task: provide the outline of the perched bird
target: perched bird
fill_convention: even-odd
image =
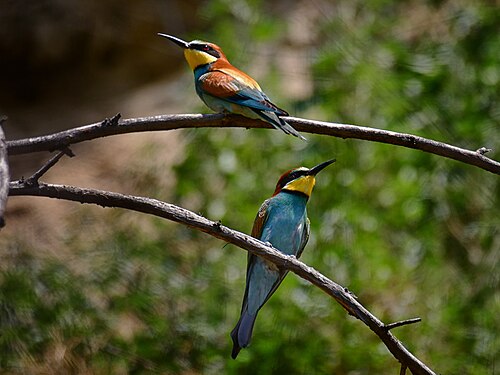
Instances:
[[[287,134],[291,134],[304,140],[307,140],[279,116],[288,116],[287,112],[274,105],[262,90],[257,82],[245,73],[231,65],[219,46],[212,43],[196,40],[189,42],[184,41],[176,37],[158,32],[158,35],[166,38],[183,48],[185,57],[195,76],[195,85],[197,94],[208,107],[217,112],[231,113],[238,114],[251,118],[264,120],[276,128],[281,130]]]
[[[329,160],[309,169],[302,167],[288,171],[282,175],[277,184],[273,196],[263,203],[256,217],[252,231],[252,236],[264,242],[268,242],[275,248],[285,254],[299,258],[309,238],[309,221],[306,210],[306,205],[314,187],[316,174],[336,160]],[[276,290],[288,272],[280,269],[274,264],[259,257],[249,253],[247,268],[246,285],[241,312],[240,319],[231,333],[233,343],[232,358],[235,359],[241,349],[249,346],[256,317],[261,308]]]

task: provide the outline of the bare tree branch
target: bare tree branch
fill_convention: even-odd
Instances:
[[[0,228],[2,228],[5,224],[3,215],[5,210],[8,194],[10,177],[9,170],[9,166],[7,158],[7,144],[6,146],[2,125],[6,118],[0,118]]]
[[[387,326],[360,304],[347,289],[330,280],[319,272],[296,259],[292,256],[288,256],[252,237],[224,226],[218,221],[212,221],[183,208],[164,202],[150,198],[126,195],[116,193],[70,186],[46,184],[30,185],[17,181],[10,184],[10,196],[28,195],[49,197],[99,205],[103,207],[119,207],[153,215],[177,222],[203,232],[244,249],[268,260],[283,268],[293,272],[318,287],[331,296],[350,314],[361,320],[381,339],[389,350],[404,368],[408,367],[414,375],[435,373],[405,348],[399,340],[386,328]]]
[[[417,323],[421,321],[421,318],[411,318],[413,319],[409,319],[401,321],[395,322],[385,325],[384,329],[385,328],[387,330],[391,330],[391,329],[406,325]]]
[[[66,155],[70,157],[74,157],[75,156],[69,147],[65,147],[64,149],[60,151],[50,159],[38,170],[34,174],[24,181],[24,184],[29,185],[34,185],[38,184],[38,180],[52,167],[60,160],[62,156]]]
[[[208,115],[192,114],[181,114],[118,120],[119,116],[100,122],[48,135],[11,141],[7,142],[8,150],[10,155],[29,153],[39,151],[52,151],[63,148],[72,144],[112,135],[136,132],[170,130],[184,128],[219,127],[272,128],[268,123],[234,115],[212,114]],[[351,138],[391,144],[419,150],[466,163],[500,175],[500,162],[496,161],[485,156],[482,147],[475,151],[468,150],[440,142],[413,135],[367,127],[344,124],[324,122],[291,117],[285,117],[286,121],[299,131],[315,134],[320,134],[343,138]]]

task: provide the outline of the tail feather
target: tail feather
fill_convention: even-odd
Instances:
[[[283,131],[284,133],[295,136],[307,142],[307,139],[298,132],[289,124],[284,120],[276,114],[272,112],[268,112],[252,109],[258,115],[267,122],[274,126],[274,127]]]
[[[235,360],[241,349],[245,348],[249,345],[251,338],[256,317],[256,314],[251,314],[244,310],[237,324],[231,333],[231,337],[233,342],[233,347],[231,356]]]

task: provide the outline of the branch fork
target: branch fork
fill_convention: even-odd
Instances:
[[[181,128],[220,127],[269,128],[269,124],[239,116],[218,114],[206,115],[168,115],[122,120],[119,113],[100,122],[44,136],[4,142],[0,128],[0,167],[3,163],[8,167],[6,151],[11,155],[43,151],[61,150],[27,179],[8,183],[8,168],[4,185],[0,182],[0,191],[11,196],[28,195],[41,196],[99,205],[103,207],[119,207],[164,218],[203,232],[244,249],[273,263],[278,267],[292,272],[316,286],[333,298],[351,315],[360,320],[372,330],[401,364],[400,374],[405,374],[408,368],[414,375],[435,373],[410,352],[403,345],[390,331],[395,328],[420,322],[420,317],[385,324],[359,303],[356,296],[351,292],[300,261],[295,257],[283,254],[269,244],[222,225],[221,221],[212,221],[183,208],[164,202],[149,198],[76,187],[43,183],[38,180],[65,155],[74,157],[69,145],[101,137],[134,132],[169,130]],[[419,150],[452,159],[481,168],[492,173],[500,175],[500,163],[484,155],[492,150],[482,147],[474,151],[464,149],[414,135],[346,124],[331,123],[288,117],[285,119],[299,131],[343,138],[352,138],[396,145]],[[2,222],[2,211],[5,200],[0,199],[0,226]],[[4,120],[0,118],[0,125]]]
[[[69,145],[102,137],[128,133],[151,131],[164,131],[184,128],[223,127],[258,128],[271,128],[271,125],[259,120],[251,119],[236,115],[212,114],[207,115],[193,114],[166,115],[120,120],[121,116],[119,113],[113,117],[100,122],[75,128],[44,136],[7,141],[9,155],[23,154],[38,151],[50,151],[64,148]],[[283,117],[286,121],[300,132],[327,135],[345,139],[350,138],[390,144],[418,150],[441,156],[481,168],[492,173],[500,175],[500,163],[483,155],[490,150],[483,147],[475,151],[468,150],[444,143],[414,135],[355,125],[318,121],[292,117]]]
[[[436,374],[409,351],[403,345],[389,330],[398,326],[414,323],[409,320],[385,325],[354,298],[350,291],[324,276],[313,268],[293,257],[288,256],[269,246],[261,241],[250,236],[227,227],[216,221],[209,220],[198,214],[172,204],[145,197],[133,196],[92,189],[86,189],[72,186],[48,184],[40,182],[36,185],[28,185],[18,181],[10,182],[10,196],[24,195],[41,196],[99,205],[103,207],[117,207],[136,211],[164,218],[203,232],[244,249],[298,275],[318,287],[334,299],[351,315],[362,321],[366,325],[378,336],[397,360],[409,368],[414,375],[421,374]]]
[[[32,175],[28,178],[22,181],[22,183],[28,186],[37,186],[40,178],[51,168],[62,158],[62,156],[66,155],[70,157],[74,157],[75,155],[69,147],[65,147],[50,159],[38,170]]]

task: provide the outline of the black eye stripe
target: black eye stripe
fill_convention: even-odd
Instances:
[[[206,51],[206,52],[215,57],[218,58],[220,57],[220,54],[216,50],[211,47],[208,47]]]
[[[304,175],[305,175],[305,171],[297,171],[290,173],[283,183],[283,186],[292,181]]]
[[[189,47],[192,49],[198,50],[204,52],[205,52],[217,58],[221,57],[220,56],[220,53],[208,44],[193,44]]]

